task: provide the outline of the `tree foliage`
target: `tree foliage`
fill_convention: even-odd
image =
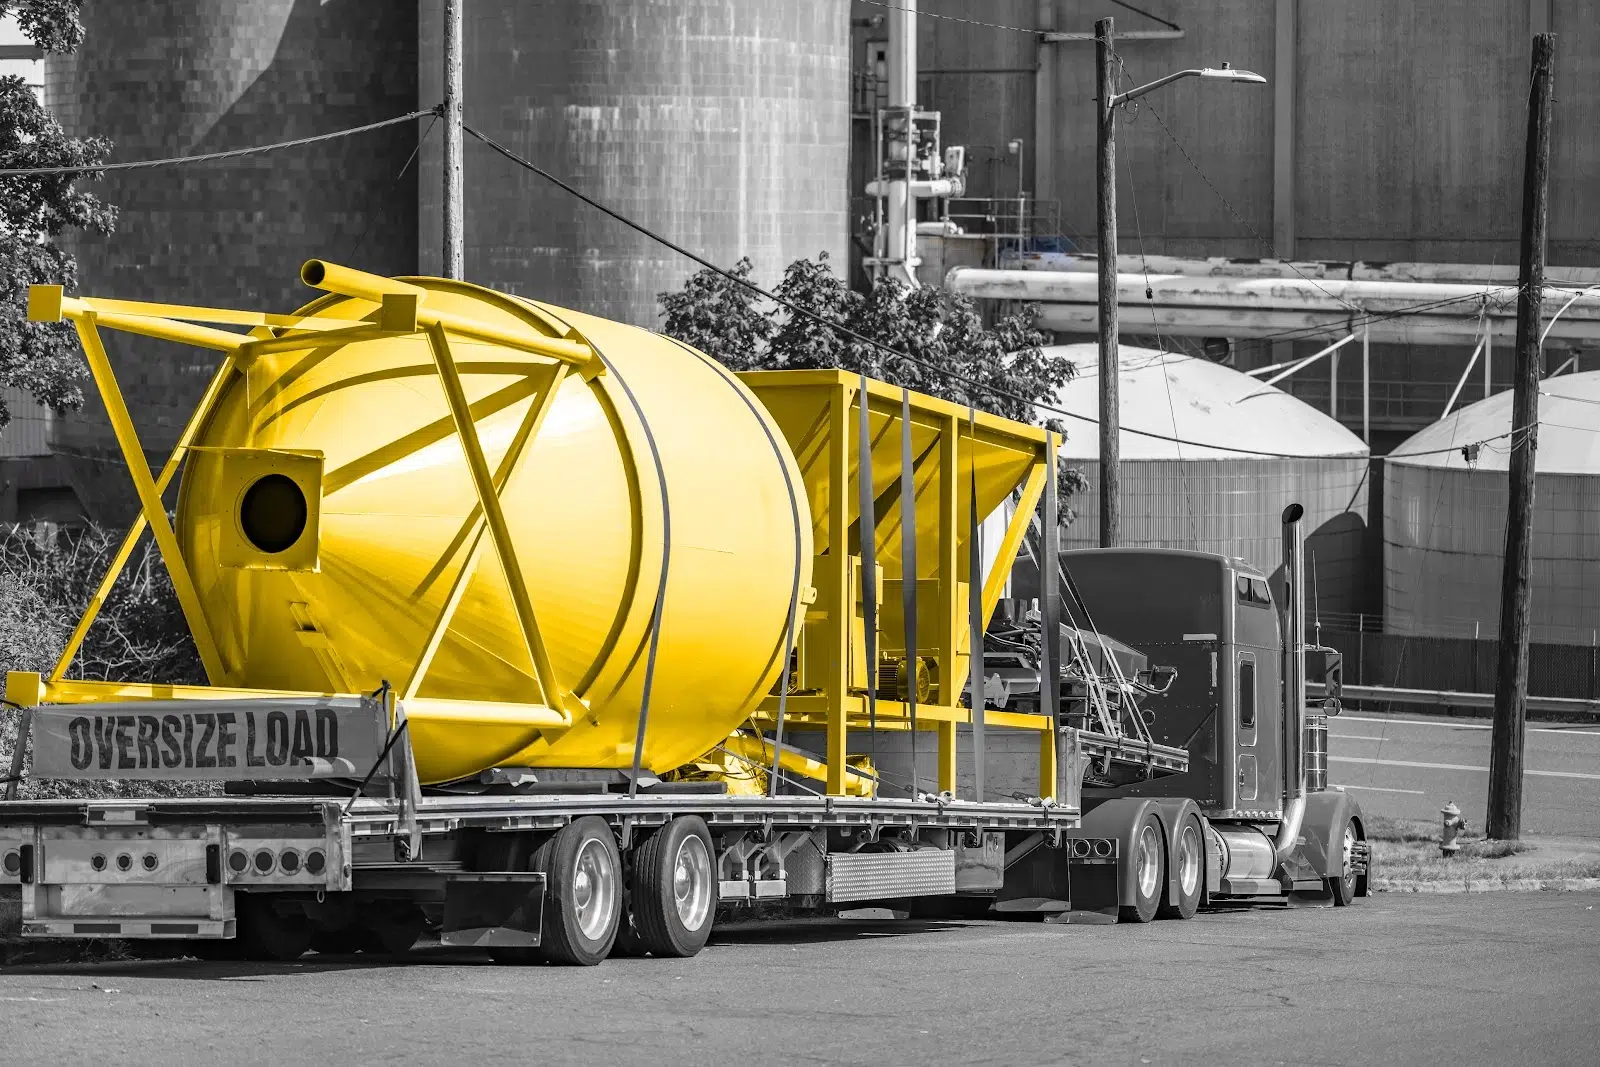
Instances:
[[[854,291],[832,270],[825,252],[814,260],[797,260],[788,267],[774,294],[826,321],[794,313],[713,270],[703,270],[691,277],[680,291],[659,294],[664,333],[697,347],[733,370],[840,368],[1019,421],[1039,422],[1037,403],[1049,403],[1076,371],[1072,363],[1043,354],[1046,335],[1036,326],[1036,310],[1031,306],[986,326],[970,301],[934,287],[909,288],[890,279],[864,294]],[[1063,466],[1058,481],[1063,497],[1087,488],[1080,470]],[[750,279],[752,264],[742,258],[732,272],[739,279]],[[863,343],[824,323],[834,323],[877,344]],[[1045,423],[1061,433],[1065,428],[1053,418]]]
[[[43,403],[60,409],[81,404],[82,365],[70,325],[26,322],[27,287],[36,283],[76,285],[76,262],[55,241],[69,228],[109,234],[115,222],[115,210],[79,187],[84,174],[0,176],[0,386],[20,386]],[[103,162],[111,146],[105,138],[69,138],[20,76],[0,77],[0,169],[73,166]],[[15,16],[24,33],[45,51],[71,51],[81,42],[82,30],[78,17],[81,0],[0,0],[0,17]],[[11,415],[0,398],[0,429],[8,423]]]

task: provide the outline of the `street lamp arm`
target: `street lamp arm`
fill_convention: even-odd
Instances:
[[[1258,74],[1225,66],[1221,68],[1206,68],[1182,70],[1122,93],[1113,95],[1110,99],[1110,106],[1115,107],[1131,101],[1171,82],[1188,77],[1201,77],[1257,84],[1266,84],[1266,79]]]

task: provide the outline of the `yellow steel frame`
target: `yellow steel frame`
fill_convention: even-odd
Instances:
[[[938,535],[935,553],[938,594],[936,649],[939,681],[933,701],[917,705],[918,729],[936,733],[938,789],[956,792],[958,725],[972,722],[971,711],[958,703],[966,672],[959,667],[971,645],[966,603],[959,592],[967,569],[959,538],[973,535],[962,513],[964,467],[960,461],[964,438],[973,457],[977,442],[1003,439],[1008,446],[1026,451],[1032,457],[1014,511],[981,594],[984,623],[991,619],[1040,497],[1055,475],[1050,469],[1055,441],[1053,432],[980,413],[971,423],[964,408],[929,397],[913,395],[913,410],[918,426],[937,428],[938,494]],[[824,692],[791,694],[786,701],[785,727],[823,727],[826,732],[826,792],[837,796],[859,791],[847,764],[849,732],[870,725],[866,694],[850,692],[851,629],[855,596],[848,544],[849,502],[855,499],[859,484],[850,474],[859,404],[898,425],[902,399],[900,389],[870,380],[864,398],[855,375],[814,372],[830,389],[826,411],[828,446],[826,538],[830,550],[816,561],[817,598],[807,613],[823,624],[808,627],[806,656],[826,655],[828,664]],[[1052,798],[1057,792],[1058,768],[1054,723],[1049,715],[986,710],[985,725],[1039,732],[1039,795]],[[881,699],[876,702],[876,727],[881,730],[902,731],[911,729],[909,704]],[[770,728],[776,724],[777,696],[770,696],[751,718],[756,726]],[[876,665],[868,665],[868,679],[876,678]]]
[[[307,283],[331,293],[378,304],[376,311],[361,318],[277,314],[139,301],[65,297],[60,286],[36,285],[29,292],[29,319],[73,322],[140,502],[140,510],[48,677],[14,672],[7,677],[7,691],[18,704],[304,696],[234,687],[161,499],[233,378],[263,353],[421,333],[427,337],[450,413],[449,423],[460,439],[479,501],[458,536],[466,555],[402,692],[410,717],[525,725],[547,731],[569,728],[582,702],[559,683],[545,647],[499,500],[570,371],[589,381],[605,371],[598,353],[557,322],[531,308],[528,314],[560,336],[517,330],[425,306],[427,290],[415,285],[313,260],[301,272]],[[167,568],[211,686],[69,681],[64,677],[145,529],[150,529]],[[501,563],[544,705],[458,701],[417,696],[480,559],[485,532]],[[157,477],[153,477],[99,332],[102,327],[219,351],[226,356]],[[450,351],[450,337],[494,344],[550,360],[552,369],[497,469],[490,472],[476,429],[477,420],[491,412],[467,401],[461,371]],[[205,323],[249,327],[249,334],[217,329]]]

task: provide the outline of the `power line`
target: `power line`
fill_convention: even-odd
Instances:
[[[858,332],[779,295],[708,260],[588,195],[469,125],[463,124],[465,132],[509,160],[537,175],[570,195],[655,242],[698,264],[702,267],[796,314],[860,343],[918,367],[994,397],[1009,399],[1042,411],[1098,426],[1098,419],[1043,403],[1033,398],[993,386],[917,358]],[[1249,449],[1231,445],[1195,441],[1122,426],[1121,432],[1179,444],[1245,455],[1282,459],[1313,459],[1321,456]],[[1458,450],[1451,448],[1406,454],[1412,457]],[[1480,444],[1510,436],[1512,431],[1474,442]]]
[[[102,163],[52,167],[0,169],[0,178],[24,176],[129,170],[213,161],[269,152],[346,137],[408,122],[425,116],[440,114],[436,107],[360,126],[277,143],[194,155],[115,163]]]
[[[901,4],[889,3],[884,0],[856,0],[856,2],[911,14],[917,17],[928,18],[1025,34],[1037,37],[1046,32],[1036,28],[1028,28],[990,22],[931,12],[907,7]]]
[[[1173,30],[1181,31],[1182,27],[1177,24],[1122,0],[1109,0],[1114,5],[1143,16],[1168,27]]]

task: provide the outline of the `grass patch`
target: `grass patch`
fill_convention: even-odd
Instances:
[[[1475,886],[1505,885],[1524,880],[1556,880],[1574,878],[1600,878],[1600,855],[1574,858],[1569,855],[1557,857],[1540,855],[1539,845],[1531,842],[1490,840],[1469,832],[1459,838],[1463,848],[1453,857],[1444,857],[1439,850],[1439,828],[1429,822],[1370,816],[1364,821],[1367,837],[1372,847],[1372,878],[1379,884],[1385,881],[1465,884]]]

